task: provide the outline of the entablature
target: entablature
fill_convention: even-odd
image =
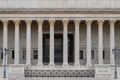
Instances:
[[[108,14],[110,15],[106,14],[0,14],[0,20],[50,20],[51,18],[57,20],[62,20],[66,18],[69,20],[120,20],[120,14]]]

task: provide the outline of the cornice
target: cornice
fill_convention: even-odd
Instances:
[[[50,20],[51,18],[57,20],[62,20],[66,18],[69,20],[120,20],[120,14],[0,14],[0,20]]]

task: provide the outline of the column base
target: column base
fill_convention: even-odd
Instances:
[[[68,67],[68,63],[63,63],[63,67]]]
[[[97,65],[101,66],[105,65],[103,63],[98,63]]]
[[[115,64],[116,63],[111,63],[108,65],[110,65],[114,66]]]
[[[74,64],[75,69],[76,68],[79,68],[80,66],[80,64]]]
[[[3,78],[3,80],[8,80],[8,78]]]
[[[31,66],[31,64],[26,64],[26,66]]]
[[[49,67],[54,68],[55,66],[55,64],[51,63],[50,62]]]
[[[86,68],[87,66],[88,68],[93,66],[91,65],[93,64],[86,64]]]
[[[19,63],[15,63],[12,65],[21,65]]]
[[[39,66],[43,67],[43,64],[38,63],[37,66]]]

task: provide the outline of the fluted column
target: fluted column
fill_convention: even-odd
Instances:
[[[42,28],[43,20],[39,20],[37,21],[38,23],[38,65],[42,66],[43,64],[42,57],[43,59],[43,33]]]
[[[73,21],[75,22],[75,63],[74,63],[76,67],[81,65],[80,64],[79,60],[80,62],[79,58],[80,54],[79,56],[79,52],[80,48],[79,50],[80,46],[79,48],[80,43],[79,45],[80,41],[79,37],[80,39],[79,34],[80,34],[79,31],[79,27],[80,21],[78,20]]]
[[[116,21],[114,20],[110,20],[110,64],[114,64],[114,54],[112,53],[112,49],[116,48],[115,47],[115,32],[114,27],[116,26],[114,26]]]
[[[29,65],[31,64],[31,20],[27,20],[25,21],[26,23],[26,28],[27,26],[26,31],[26,38],[27,36],[26,41],[26,64]]]
[[[8,20],[4,20],[2,21],[3,23],[3,49],[5,48],[8,49]],[[6,59],[5,61],[5,56],[3,56],[3,65],[4,63],[7,64],[7,56],[6,54]],[[4,50],[3,50],[3,54],[4,54]]]
[[[70,22],[66,19],[64,19],[63,22],[63,66],[68,66],[68,22]]]
[[[87,60],[86,64],[87,66],[91,66],[91,25],[92,21],[91,20],[87,20],[86,22],[87,26],[87,39],[86,37],[87,41],[86,39],[87,43],[87,47],[86,45],[87,48],[87,52],[86,50],[87,54]]]
[[[14,64],[19,64],[19,20],[16,20],[14,21],[15,25],[15,45],[14,43],[15,47],[14,45],[15,53],[15,57]]]
[[[98,23],[98,64],[103,64],[103,23],[104,21],[103,20],[99,20]]]
[[[52,66],[56,65],[54,63],[54,26],[55,20],[51,20],[53,19],[49,20],[50,26],[50,61],[49,65]]]

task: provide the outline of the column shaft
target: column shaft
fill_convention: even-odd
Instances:
[[[29,65],[31,64],[31,21],[29,20],[26,21],[27,26],[26,37],[27,37],[26,40],[26,64]]]
[[[115,20],[111,20],[110,23],[110,64],[114,64],[114,54],[112,53],[112,49],[116,48],[115,47],[115,35],[114,28]]]
[[[49,20],[50,26],[50,66],[54,66],[54,25],[55,21],[53,20]]]
[[[99,21],[98,22],[98,64],[103,64],[103,21],[101,20]]]
[[[3,55],[4,53],[4,48],[8,49],[8,22],[9,21],[5,20],[1,22],[3,22]],[[7,56],[6,54],[6,59],[5,61],[5,56],[3,56],[3,64],[6,63],[7,65]]]
[[[15,25],[15,45],[14,43],[15,47],[14,45],[15,51],[15,57],[14,64],[19,64],[19,21],[17,20],[14,21]]]
[[[80,46],[79,48],[80,42],[80,41],[79,37],[80,39],[79,34],[80,34],[79,31],[79,27],[80,21],[76,20],[75,21],[75,66],[79,66],[80,64],[79,60],[80,62],[79,55],[80,57],[79,52],[79,50]]]
[[[63,20],[63,66],[68,66],[68,20]]]
[[[87,22],[86,20],[87,26],[87,39],[86,37],[87,41],[86,39],[87,43],[87,60],[86,64],[87,66],[91,66],[91,21],[89,19]]]
[[[42,20],[38,20],[38,65],[42,66],[43,64],[43,59],[42,61],[43,55],[43,36],[42,27],[43,21]]]

